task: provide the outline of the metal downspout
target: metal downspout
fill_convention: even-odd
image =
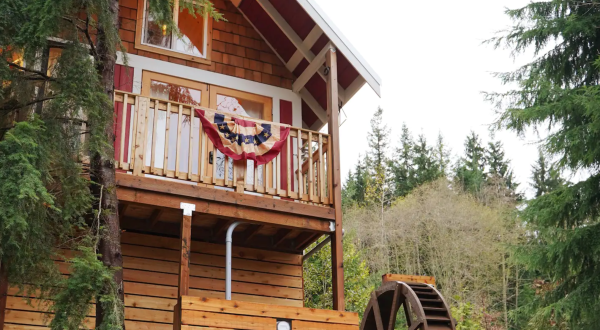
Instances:
[[[227,231],[226,238],[226,284],[225,282],[226,290],[226,300],[231,300],[231,276],[232,270],[231,272],[232,266],[232,236],[234,229],[243,222],[237,221],[230,225]]]

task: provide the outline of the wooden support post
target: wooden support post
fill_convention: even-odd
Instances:
[[[181,226],[181,236],[180,259],[178,294],[178,298],[189,294],[189,276],[190,272],[189,267],[190,262],[191,240],[192,213],[195,209],[195,204],[181,203],[181,209],[183,209],[183,216]]]
[[[6,309],[7,300],[8,284],[8,272],[7,268],[5,264],[0,264],[0,330],[4,329],[4,324]]]
[[[337,60],[335,48],[331,47],[327,53],[326,57],[326,61],[329,72],[327,76],[327,108],[329,137],[331,145],[333,166],[331,171],[333,179],[333,203],[335,211],[335,231],[332,235],[332,269],[333,309],[341,311],[345,311],[344,290],[343,251],[342,246],[342,216],[341,193],[340,155],[339,138],[339,118],[338,93],[337,70]]]

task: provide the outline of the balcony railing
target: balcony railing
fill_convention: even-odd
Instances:
[[[115,95],[116,128],[115,155],[118,169],[125,170],[137,176],[153,175],[210,186],[226,187],[241,193],[248,192],[324,205],[332,204],[331,144],[328,134],[292,127],[286,145],[278,156],[267,164],[255,167],[252,160],[234,161],[214,148],[193,109],[198,107],[156,98],[143,96],[116,90]]]

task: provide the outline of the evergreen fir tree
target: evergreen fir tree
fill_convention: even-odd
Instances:
[[[556,157],[556,171],[588,171],[590,176],[578,183],[560,186],[546,193],[543,187],[539,196],[528,202],[522,216],[530,231],[536,233],[535,238],[518,250],[520,258],[529,269],[545,275],[551,283],[543,294],[537,295],[534,304],[529,306],[533,316],[529,323],[529,329],[597,329],[600,319],[600,260],[597,256],[600,246],[600,153],[598,146],[600,121],[600,69],[598,57],[600,53],[600,4],[593,1],[553,1],[533,2],[520,9],[506,11],[508,16],[515,21],[513,27],[490,41],[497,47],[507,47],[517,54],[532,50],[536,56],[531,62],[513,72],[498,74],[502,82],[518,87],[505,93],[490,93],[486,97],[498,106],[501,111],[496,128],[511,129],[521,136],[530,129],[546,128],[548,136],[541,141],[542,150],[550,157]]]
[[[367,156],[373,163],[369,165],[373,168],[381,167],[383,168],[387,167],[387,154],[389,143],[390,128],[383,123],[383,110],[380,106],[375,113],[371,120],[371,130],[368,134],[368,144],[369,148]]]
[[[371,120],[371,130],[368,135],[369,150],[366,159],[368,174],[366,178],[365,195],[365,203],[369,205],[376,205],[381,208],[390,204],[392,199],[392,189],[390,177],[389,161],[387,155],[389,140],[390,129],[383,122],[383,109],[379,107]]]
[[[448,166],[450,162],[450,155],[451,153],[444,142],[443,135],[439,132],[434,152],[435,161],[439,170],[440,176],[448,176]]]
[[[400,144],[396,149],[393,157],[394,157],[390,164],[394,186],[394,196],[398,197],[405,196],[414,188],[414,184],[412,176],[412,170],[414,158],[414,142],[411,134],[406,124],[404,122],[402,126],[402,131],[400,139]]]
[[[539,156],[536,162],[532,167],[532,182],[531,186],[535,189],[535,197],[539,197],[552,191],[565,184],[565,180],[561,178],[560,173],[546,158],[542,150],[539,150]]]
[[[350,170],[345,184],[342,191],[342,201],[344,206],[358,205],[360,206],[364,205],[365,201],[365,197],[368,173],[366,165],[367,161],[363,159],[361,155],[359,155],[359,158],[354,170],[355,171]]]
[[[510,167],[510,161],[505,158],[505,154],[503,146],[499,140],[495,142],[489,142],[486,151],[486,161],[488,168],[487,176],[497,176],[500,178],[502,178],[505,183],[507,188],[516,194],[516,190],[520,184],[515,181],[513,170]]]
[[[478,135],[473,131],[471,131],[470,135],[467,136],[465,143],[464,157],[459,160],[456,167],[456,178],[465,190],[473,193],[479,191],[485,180],[485,175],[484,171],[485,165],[485,150]]]
[[[502,143],[499,141],[494,142],[489,142],[486,151],[486,161],[489,168],[487,173],[498,175],[503,178],[507,174],[508,170],[508,162],[505,158],[505,154]]]
[[[114,130],[114,68],[119,40],[119,0],[16,0],[0,2],[0,149],[0,281],[8,281],[26,290],[35,290],[36,297],[54,300],[48,307],[56,315],[50,324],[51,329],[80,329],[90,308],[90,301],[96,300],[96,329],[124,329],[123,311],[123,277],[113,152]],[[178,33],[177,25],[172,18],[174,2],[169,0],[149,0],[150,13],[171,32]],[[58,246],[79,250],[81,254],[71,259],[72,269],[69,278],[63,279],[52,259],[66,257],[55,255]],[[197,14],[220,18],[209,0],[180,1],[180,7]],[[60,54],[51,68],[48,64],[50,48],[58,49]],[[84,169],[78,160],[83,156],[91,161],[89,169]],[[83,133],[89,134],[84,146],[79,142]],[[86,124],[86,132],[82,132],[82,123]]]
[[[422,134],[420,134],[414,146],[414,158],[411,178],[413,178],[415,186],[418,186],[436,179],[441,176],[440,168],[436,161],[433,149],[427,145],[426,137]]]

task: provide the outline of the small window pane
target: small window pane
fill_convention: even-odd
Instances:
[[[158,46],[166,48],[171,48],[171,41],[172,39],[171,34],[166,32],[166,26],[162,26],[156,23],[154,18],[149,12],[147,4],[146,10],[144,26],[145,26],[144,35],[144,43]]]
[[[264,104],[258,102],[252,101],[237,97],[238,98],[219,94],[217,94],[217,110],[239,115],[244,116],[260,119],[263,119],[264,108]]]
[[[172,84],[151,80],[151,97],[154,97],[163,99],[167,99],[171,101],[199,106],[201,105],[201,91]]]
[[[178,26],[183,36],[182,38],[177,40],[174,46],[174,50],[193,55],[202,55],[204,48],[204,19],[196,12],[195,17],[186,9],[185,9],[179,13],[178,20]]]

